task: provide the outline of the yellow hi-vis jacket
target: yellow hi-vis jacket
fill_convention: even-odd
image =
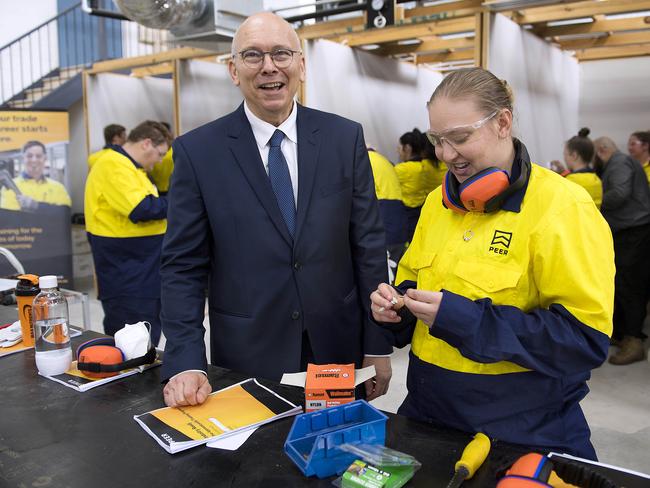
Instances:
[[[603,192],[602,187],[602,182],[598,176],[592,170],[586,170],[584,171],[580,171],[572,172],[566,175],[566,179],[579,185],[587,191],[594,201],[594,202],[599,210],[602,203],[602,196]]]
[[[402,198],[404,203],[407,207],[414,208],[421,207],[427,196],[435,187],[437,178],[434,166],[426,161],[407,161],[397,164],[395,168],[400,184],[402,192]]]
[[[547,169],[533,165],[527,186],[510,195],[497,212],[460,214],[443,207],[440,187],[430,194],[422,210],[413,241],[400,262],[396,280],[402,290],[412,287],[422,290],[444,291],[432,328],[418,320],[413,328],[403,329],[402,341],[412,332],[412,355],[408,379],[409,396],[399,413],[473,432],[480,430],[506,441],[528,445],[561,448],[578,455],[594,456],[587,425],[578,403],[588,391],[586,383],[591,371],[605,360],[612,328],[614,285],[614,256],[611,230],[584,189]],[[528,158],[523,145],[516,140],[517,155]]]
[[[170,147],[160,163],[156,164],[150,173],[151,178],[160,193],[167,193],[169,190],[170,182],[174,167],[172,147]]]
[[[439,161],[437,167],[434,162],[428,159],[423,159],[422,161],[423,165],[428,164],[432,168],[431,175],[431,191],[441,185],[445,176],[447,172],[447,165],[443,161]]]
[[[71,200],[63,184],[49,178],[45,177],[39,180],[20,176],[13,179],[16,185],[23,195],[30,197],[38,202],[52,205],[65,206],[71,207]],[[0,200],[0,208],[10,210],[20,210],[20,205],[13,190],[3,188]]]
[[[389,160],[379,153],[373,150],[368,152],[375,184],[376,195],[378,200],[402,200],[402,194],[399,180],[396,173],[395,168]]]
[[[144,169],[136,167],[130,159],[117,151],[109,149],[102,157],[97,160],[88,175],[85,192],[85,215],[87,231],[93,235],[105,237],[139,237],[164,234],[166,230],[167,219],[142,221],[135,223],[128,218],[131,213],[149,194],[158,197],[158,190],[150,180]]]
[[[375,189],[377,198],[386,236],[386,245],[403,244],[407,239],[407,225],[405,209],[402,199],[401,187],[392,163],[382,155],[373,150],[369,150],[368,152],[375,185]]]
[[[650,160],[648,161],[646,161],[642,166],[646,174],[649,183],[650,185]]]
[[[100,150],[90,154],[88,157],[87,162],[89,170],[93,167],[95,163],[109,151],[110,151],[110,148],[106,147],[105,147]]]

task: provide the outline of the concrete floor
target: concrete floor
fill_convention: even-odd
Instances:
[[[650,474],[650,362],[644,361],[627,366],[613,366],[608,363],[593,371],[592,378],[589,382],[590,394],[582,401],[582,406],[592,431],[592,440],[601,462]],[[406,373],[408,362],[408,347],[394,352],[392,359],[393,376],[388,394],[372,402],[376,407],[389,412],[395,412],[406,395]],[[102,332],[103,310],[92,289],[90,295],[91,323],[89,329]],[[79,305],[71,305],[70,310],[71,324],[82,324],[81,311]],[[646,322],[646,331],[650,336],[650,323]],[[164,336],[159,345],[164,348]],[[206,329],[210,328],[206,317]]]

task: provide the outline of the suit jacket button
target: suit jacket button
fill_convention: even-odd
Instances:
[[[300,262],[296,261],[294,264],[294,269],[296,270],[300,270],[302,266]]]
[[[298,320],[300,316],[300,312],[298,311],[293,311],[291,315],[291,318],[294,320]]]

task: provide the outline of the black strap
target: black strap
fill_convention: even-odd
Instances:
[[[99,363],[92,363],[78,362],[77,367],[80,371],[86,371],[96,373],[106,373],[117,372],[128,369],[147,364],[151,364],[155,361],[157,356],[156,349],[153,347],[143,356],[119,363],[110,365],[106,365]]]
[[[591,468],[579,463],[568,460],[560,460],[557,458],[551,458],[556,472],[561,479],[567,483],[586,488],[616,488],[619,486],[614,483],[607,477]]]

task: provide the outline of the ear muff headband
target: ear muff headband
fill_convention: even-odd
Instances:
[[[445,207],[460,213],[471,211],[489,213],[498,210],[505,199],[526,185],[531,168],[531,163],[525,158],[523,158],[518,178],[511,185],[506,172],[494,167],[490,167],[480,171],[459,185],[457,178],[448,170],[442,184],[443,203]]]
[[[115,373],[146,364],[152,364],[156,359],[156,351],[154,347],[151,347],[144,356],[125,361],[122,351],[115,347],[115,341],[111,336],[104,338],[94,339],[81,344],[77,349],[77,358],[78,360],[77,367],[80,371],[92,373]],[[119,352],[121,359],[119,362],[114,362],[117,357],[110,359],[111,364],[107,364],[100,362],[86,361],[85,356],[92,358],[92,352],[91,348],[96,346],[112,347]]]

